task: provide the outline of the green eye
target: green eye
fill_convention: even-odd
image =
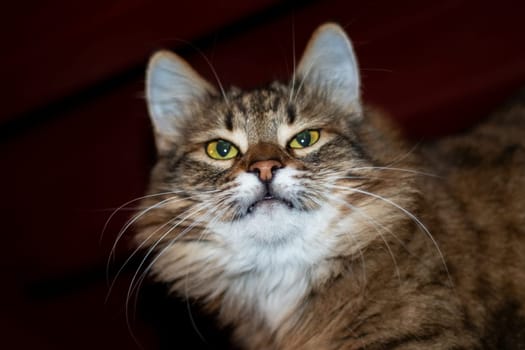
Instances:
[[[208,156],[214,159],[219,160],[228,160],[236,157],[238,153],[238,149],[234,145],[227,141],[223,140],[215,140],[207,143],[206,148],[206,152]]]
[[[314,144],[319,140],[320,136],[320,131],[318,130],[305,130],[296,135],[289,143],[289,147],[293,149],[300,149],[308,147],[313,145]]]

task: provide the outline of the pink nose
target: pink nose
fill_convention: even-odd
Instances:
[[[250,165],[249,172],[256,173],[260,180],[266,182],[271,180],[273,176],[275,171],[283,167],[279,161],[273,160],[265,160],[263,161],[258,161]]]

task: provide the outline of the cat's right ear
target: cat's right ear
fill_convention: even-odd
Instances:
[[[159,152],[166,151],[173,145],[173,140],[180,138],[179,126],[182,119],[189,116],[191,112],[191,107],[211,94],[216,94],[216,89],[190,67],[187,62],[175,54],[169,51],[159,51],[152,56],[148,65],[146,81],[146,94],[149,112],[155,131],[156,146]]]

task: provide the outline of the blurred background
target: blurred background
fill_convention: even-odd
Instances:
[[[222,1],[161,1],[127,0],[5,2],[0,7],[0,66],[1,88],[0,129],[0,221],[2,274],[0,292],[0,348],[9,349],[228,349],[228,345],[206,320],[198,315],[193,305],[165,298],[162,286],[144,288],[136,300],[125,303],[129,286],[139,263],[133,259],[123,268],[109,296],[106,267],[115,239],[131,211],[122,210],[113,216],[102,237],[103,228],[111,213],[122,204],[143,194],[155,155],[143,93],[144,71],[148,56],[157,49],[170,48],[186,58],[205,78],[215,80],[204,56],[211,62],[223,84],[250,88],[275,79],[287,79],[293,71],[294,49],[298,59],[313,29],[327,21],[339,22],[352,38],[360,64],[365,102],[382,107],[402,126],[408,136],[421,141],[461,131],[490,112],[525,83],[524,1],[499,1],[333,0],[313,1],[242,0]],[[130,247],[125,238],[117,244],[115,258],[109,262],[110,280],[129,256]]]

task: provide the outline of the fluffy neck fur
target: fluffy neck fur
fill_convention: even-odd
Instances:
[[[156,132],[160,159],[153,176],[151,193],[172,192],[167,195],[146,199],[145,205],[156,208],[140,216],[138,242],[157,252],[151,269],[158,280],[170,283],[175,293],[200,300],[226,324],[236,324],[251,330],[266,329],[267,334],[278,334],[297,325],[303,317],[304,306],[310,295],[328,287],[331,280],[355,275],[348,263],[362,265],[363,250],[373,242],[379,241],[390,249],[392,238],[388,233],[407,218],[396,206],[404,208],[415,200],[410,186],[411,172],[390,173],[390,179],[407,183],[407,190],[400,193],[397,187],[367,177],[373,167],[379,164],[385,165],[401,157],[399,166],[410,164],[412,158],[393,133],[379,124],[375,115],[363,117],[357,64],[351,44],[339,26],[328,24],[314,34],[297,69],[297,76],[287,85],[275,83],[264,89],[245,92],[233,89],[221,96],[182,60],[170,53],[162,52],[153,57],[148,72],[148,101]],[[277,204],[258,206],[249,214],[247,208],[254,203],[265,185],[249,171],[250,164],[261,159],[277,159],[283,166],[272,179],[269,189],[289,205]],[[193,147],[214,139],[224,139],[236,145],[242,155],[237,161],[214,161]],[[321,129],[321,139],[312,147],[296,150],[286,147],[295,134],[308,129]],[[375,188],[383,188],[383,193],[374,198],[367,194]],[[370,186],[365,190],[359,189],[365,181]],[[382,202],[381,195],[391,199]],[[177,178],[178,185],[170,179]]]
[[[512,112],[506,123],[491,122],[468,135],[415,150],[404,143],[387,120],[361,106],[357,63],[350,41],[338,26],[330,24],[321,27],[313,36],[290,84],[275,83],[252,91],[232,89],[219,93],[177,56],[163,51],[152,58],[148,72],[147,94],[159,155],[143,210],[132,220],[137,230],[136,243],[151,261],[146,269],[180,296],[198,301],[225,325],[233,326],[237,343],[247,349],[407,349],[496,348],[506,338],[497,331],[499,310],[511,307],[512,314],[502,328],[524,324],[525,274],[523,216],[502,208],[524,208],[523,107]],[[478,147],[493,158],[469,168],[457,154],[470,156]],[[514,343],[524,347],[525,333],[516,330]],[[501,172],[508,174],[509,182],[496,181]],[[500,272],[509,268],[509,278]]]

